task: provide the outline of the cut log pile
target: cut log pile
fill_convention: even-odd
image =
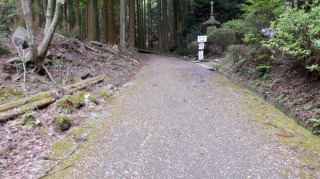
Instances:
[[[101,82],[104,80],[103,76],[99,76],[97,77],[91,78],[81,81],[77,83],[66,86],[61,89],[56,89],[49,91],[45,92],[41,92],[31,96],[20,99],[16,101],[11,102],[0,105],[0,122],[3,122],[16,117],[25,113],[33,110],[42,108],[49,105],[50,104],[54,103],[59,97],[65,94],[71,94],[79,90]]]

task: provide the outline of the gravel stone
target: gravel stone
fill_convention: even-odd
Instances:
[[[229,84],[224,78],[198,65],[171,57],[165,57],[154,55],[144,55],[143,57],[149,60],[147,65],[136,75],[131,87],[125,89],[115,97],[118,101],[113,103],[107,111],[111,113],[107,120],[110,125],[103,133],[93,140],[89,141],[88,154],[79,161],[76,161],[74,166],[67,169],[65,178],[278,178],[299,178],[303,167],[293,167],[301,164],[295,154],[288,152],[288,147],[276,141],[274,136],[266,135],[266,131],[253,122],[247,114],[244,105],[247,101],[240,97],[240,92]]]

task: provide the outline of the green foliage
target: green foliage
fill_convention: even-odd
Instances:
[[[275,14],[271,9],[263,7],[256,10],[249,14],[245,19],[245,23],[247,27],[244,36],[244,42],[251,44],[258,44],[265,38],[261,32],[261,30],[265,28],[269,28],[272,21],[274,21],[276,19],[276,15]]]
[[[10,31],[10,28],[12,28],[12,25],[15,18],[16,18],[15,7],[14,1],[10,0],[3,0],[5,1],[0,1],[0,37],[7,36]]]
[[[196,41],[191,42],[188,46],[188,49],[189,53],[194,55],[197,54],[198,50],[198,42]]]
[[[296,59],[305,59],[301,61],[301,65],[307,66],[311,70],[315,70],[316,66],[308,66],[310,64],[318,64],[318,60],[315,60],[320,58],[320,40],[319,42],[320,34],[320,5],[312,8],[310,12],[305,12],[305,10],[299,9],[288,10],[279,17],[276,21],[271,24],[271,27],[275,35],[275,36],[267,41],[262,43],[269,48],[278,49],[286,54],[287,54]]]
[[[263,64],[261,64],[257,66],[256,69],[260,74],[262,76],[266,73],[267,73],[271,70],[272,66],[267,65]]]
[[[233,30],[236,38],[236,44],[242,44],[243,42],[244,34],[247,32],[248,28],[244,21],[242,20],[232,20],[227,22],[223,24],[222,23],[222,28],[225,28]]]
[[[244,61],[252,58],[252,48],[250,46],[242,45],[230,45],[227,50],[226,57],[227,59],[232,61],[234,63],[238,63],[240,61]]]
[[[284,3],[288,0],[246,0],[244,4],[242,4],[242,6],[241,10],[245,12],[245,15],[247,15],[255,11],[260,8],[267,8],[272,9],[273,12],[278,15],[284,12]]]
[[[317,135],[319,135],[320,133],[320,119],[310,118],[312,119],[308,119],[308,122],[307,122],[311,128],[312,132]]]
[[[226,28],[221,28],[215,30],[208,35],[208,43],[211,47],[213,51],[213,52],[217,52],[217,54],[222,54],[230,45],[234,45],[236,43],[236,39],[234,31],[230,29]]]
[[[305,111],[306,110],[309,110],[313,108],[313,105],[308,104],[304,106]]]
[[[318,64],[313,64],[315,65],[307,66],[306,69],[307,69],[311,72],[320,71],[320,68]]]

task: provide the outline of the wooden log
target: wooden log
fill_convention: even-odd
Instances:
[[[31,104],[29,103],[21,106],[17,108],[11,109],[4,112],[0,113],[0,122],[3,122],[16,117],[29,111],[47,106],[50,104],[51,104],[56,101],[56,98],[50,97],[49,98],[45,98],[37,101],[32,102]]]
[[[9,119],[11,119],[25,113],[26,112],[39,108],[41,108],[53,103],[58,99],[59,93],[64,94],[71,94],[81,89],[101,82],[104,80],[103,76],[97,76],[99,77],[90,78],[71,85],[66,86],[62,88],[64,90],[53,90],[45,92],[41,92],[32,96],[20,99],[19,100],[0,105],[0,122],[3,122]]]
[[[46,91],[48,92],[41,92],[31,96],[11,102],[0,105],[0,112],[6,111],[23,105],[27,104],[27,103],[39,100],[46,98],[53,96],[52,95],[50,91]]]
[[[90,86],[94,84],[102,82],[104,79],[104,77],[102,76],[96,76],[98,77],[90,78],[89,78],[85,80],[81,81],[77,83],[72,84],[64,87],[62,88],[64,89],[66,93],[71,94],[69,93],[74,93],[74,92],[86,87]]]

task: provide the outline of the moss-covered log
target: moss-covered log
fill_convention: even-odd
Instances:
[[[39,108],[41,108],[53,103],[57,100],[57,93],[66,94],[71,94],[79,90],[90,86],[100,82],[104,80],[105,79],[101,76],[97,76],[99,77],[90,78],[71,85],[65,86],[62,91],[57,90],[53,90],[45,92],[41,92],[37,94],[11,102],[4,104],[0,105],[0,122],[7,121],[5,120],[11,119],[25,113],[26,112]]]
[[[29,97],[24,98],[19,100],[7,103],[0,105],[0,112],[6,111],[12,109],[26,104],[32,102],[40,100],[45,98],[52,97],[52,93],[49,91],[47,92],[41,92],[35,95],[33,95]]]
[[[29,111],[31,111],[35,109],[42,108],[50,104],[51,104],[56,101],[56,99],[52,97],[48,97],[50,98],[46,98],[36,101],[32,102],[31,104],[29,103],[21,106],[17,108],[11,109],[4,112],[0,113],[0,122],[3,122],[9,119],[15,118],[16,117]]]
[[[104,77],[103,76],[99,76],[97,77],[91,78],[75,83],[74,84],[63,87],[64,91],[69,94],[84,88],[92,85],[98,83],[102,82],[104,79]]]

